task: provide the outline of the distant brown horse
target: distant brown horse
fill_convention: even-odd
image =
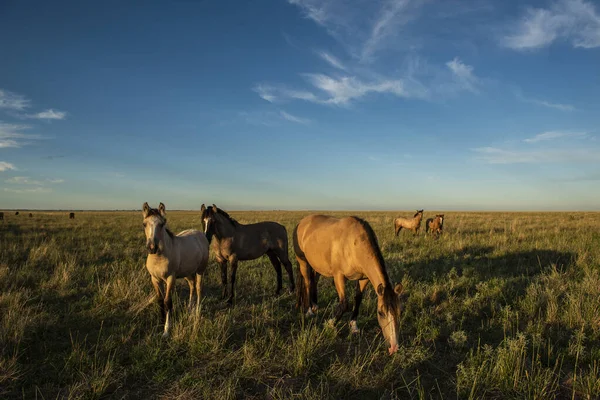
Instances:
[[[4,212],[0,212],[0,220],[4,220]]]
[[[69,212],[69,219],[74,219],[75,217],[75,213],[71,212],[70,214]]]
[[[16,213],[15,211],[15,215],[19,215],[19,214],[18,210]]]
[[[205,233],[210,243],[214,237],[212,245],[217,261],[220,265],[223,289],[222,294],[223,298],[228,297],[227,302],[233,305],[237,266],[238,261],[251,260],[258,258],[265,254],[268,256],[277,274],[277,283],[276,294],[279,294],[282,288],[282,271],[281,264],[283,264],[289,277],[290,287],[290,292],[295,291],[292,266],[288,256],[288,238],[286,228],[279,223],[266,221],[252,224],[241,224],[215,205],[206,208],[204,203],[201,207],[201,218]],[[231,266],[231,273],[228,294],[227,274],[228,262]]]
[[[169,336],[171,324],[172,301],[171,296],[177,278],[185,278],[188,283],[190,291],[189,300],[189,306],[191,310],[193,306],[192,301],[195,287],[196,295],[196,310],[198,312],[201,298],[203,275],[208,264],[209,252],[209,244],[203,232],[191,229],[182,231],[176,235],[166,228],[166,215],[164,203],[160,203],[158,209],[150,208],[148,203],[143,203],[143,224],[146,237],[146,245],[148,252],[146,263],[146,267],[151,276],[152,283],[156,293],[156,299],[161,310],[161,323],[165,323],[163,337]],[[166,283],[166,290],[162,291],[162,282]]]
[[[402,228],[408,229],[414,231],[415,235],[417,235],[420,228],[424,210],[417,210],[412,219],[407,218],[399,217],[394,220],[395,234],[397,237]]]
[[[426,220],[426,228],[425,226],[426,231],[436,236],[442,234],[443,225],[444,219],[444,214],[437,214],[434,218],[430,218]]]
[[[354,307],[349,325],[353,333],[358,332],[357,321],[358,312],[366,285],[371,282],[377,293],[377,317],[385,339],[389,345],[389,354],[394,353],[398,347],[398,340],[400,313],[400,301],[398,296],[402,291],[402,284],[393,286],[386,271],[385,264],[374,232],[367,222],[357,217],[349,217],[340,219],[323,215],[309,215],[301,220],[294,230],[293,237],[295,253],[299,266],[298,304],[310,316],[317,307],[317,284],[320,275],[332,277],[339,297],[339,304],[335,313],[336,321],[350,308],[345,295],[345,280],[357,280]]]
[[[33,215],[32,213],[29,213],[29,216],[30,218],[34,216]]]

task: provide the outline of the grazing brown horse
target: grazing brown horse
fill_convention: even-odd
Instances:
[[[245,225],[238,222],[214,204],[206,209],[204,203],[201,207],[201,218],[205,233],[210,243],[214,239],[212,245],[217,261],[220,265],[223,290],[222,295],[224,299],[229,294],[227,302],[233,305],[236,274],[238,261],[251,260],[258,258],[265,254],[268,256],[277,274],[277,281],[276,296],[280,293],[282,286],[282,271],[281,264],[283,264],[289,277],[290,287],[290,293],[295,290],[292,266],[288,256],[288,239],[287,232],[284,226],[275,222],[268,221]],[[228,294],[227,274],[228,262],[231,266],[231,273]]]
[[[74,219],[75,217],[75,213],[71,212],[70,214],[69,212],[69,219]]]
[[[417,210],[412,219],[407,218],[399,217],[394,220],[395,231],[395,235],[398,236],[402,228],[408,229],[414,231],[414,234],[417,235],[420,228],[421,223],[423,216],[423,210]]]
[[[151,276],[152,283],[156,292],[156,299],[161,310],[161,323],[165,323],[163,337],[168,336],[171,326],[172,301],[171,296],[177,278],[185,278],[189,285],[190,290],[189,305],[191,310],[193,306],[192,301],[195,287],[196,295],[196,311],[199,310],[202,288],[202,278],[208,264],[209,252],[209,244],[203,232],[191,229],[182,231],[176,235],[166,228],[166,215],[164,203],[160,203],[158,209],[150,208],[148,203],[143,203],[143,224],[146,237],[146,245],[148,252],[146,267]],[[166,283],[166,290],[162,291],[162,282]]]
[[[400,313],[400,301],[398,296],[402,291],[402,284],[393,286],[386,271],[385,264],[374,232],[367,222],[357,217],[349,217],[340,219],[323,215],[309,215],[301,220],[294,230],[293,237],[296,258],[299,264],[299,273],[298,304],[303,310],[307,310],[307,315],[312,315],[317,306],[317,284],[320,275],[332,277],[339,297],[339,304],[335,313],[336,320],[340,319],[343,314],[349,307],[345,293],[345,280],[357,280],[354,307],[350,322],[352,333],[358,332],[356,320],[366,285],[371,282],[377,293],[377,317],[385,339],[389,345],[389,353],[393,354],[398,349],[398,340]]]
[[[442,234],[443,224],[444,218],[444,214],[437,214],[434,218],[430,218],[426,220],[426,228],[425,226],[426,231],[436,236]]]

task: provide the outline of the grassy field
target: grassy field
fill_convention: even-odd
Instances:
[[[444,234],[439,240],[403,231],[398,239],[393,234],[393,217],[411,212],[367,212],[331,214],[361,216],[371,223],[377,235],[392,281],[404,283],[405,290],[399,352],[389,357],[376,320],[374,290],[368,287],[359,317],[360,335],[350,335],[347,316],[335,326],[326,325],[338,300],[331,279],[320,279],[320,310],[316,318],[306,319],[295,309],[295,296],[287,294],[275,298],[275,273],[267,258],[239,263],[235,308],[230,309],[220,299],[220,275],[212,253],[200,316],[191,315],[186,309],[188,289],[183,279],[177,286],[174,327],[170,340],[160,339],[159,312],[152,302],[153,290],[146,268],[141,212],[78,212],[72,221],[66,213],[6,213],[0,224],[0,398],[191,398],[220,399],[243,398],[375,399],[400,398],[598,398],[600,394],[600,213],[445,213]],[[290,239],[293,227],[306,212],[231,212],[242,224],[271,219],[286,225]],[[199,212],[168,212],[170,229],[200,228]],[[297,270],[290,240],[290,256]],[[347,291],[353,300],[353,285]],[[436,213],[425,211],[425,219]]]

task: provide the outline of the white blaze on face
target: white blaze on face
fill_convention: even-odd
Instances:
[[[207,233],[208,225],[208,220],[209,222],[208,218],[204,218],[204,231],[205,235]]]

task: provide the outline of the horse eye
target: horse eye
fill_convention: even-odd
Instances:
[[[382,311],[378,311],[378,315],[381,317],[385,317],[385,313]]]
[[[143,227],[146,227],[147,225],[147,223],[145,222],[143,222]]]

